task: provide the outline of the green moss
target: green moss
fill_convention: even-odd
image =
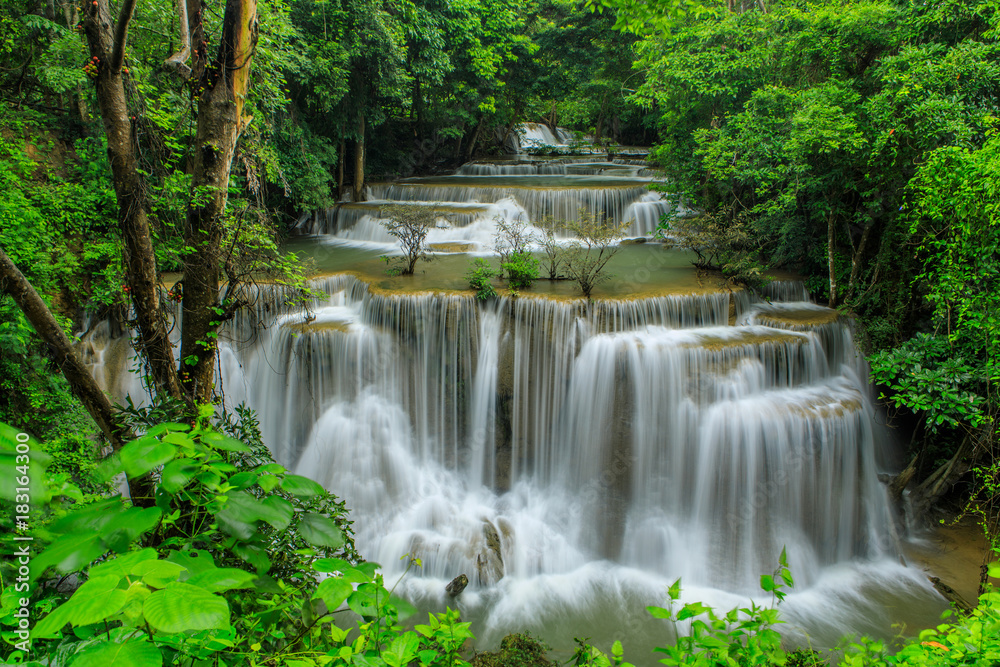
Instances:
[[[486,652],[477,654],[470,663],[474,667],[547,667],[556,665],[544,656],[548,647],[526,633],[516,633],[508,635],[502,639],[499,650],[494,652]]]

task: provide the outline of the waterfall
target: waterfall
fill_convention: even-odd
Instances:
[[[400,557],[407,552],[422,559],[423,569],[402,582],[399,591],[421,607],[445,605],[444,583],[464,572],[472,583],[458,602],[486,646],[510,631],[530,629],[558,642],[588,628],[588,615],[615,608],[625,615],[612,632],[650,632],[648,642],[663,641],[663,628],[634,614],[662,600],[663,586],[682,576],[687,597],[729,608],[758,595],[758,575],[769,572],[785,547],[797,584],[784,606],[790,633],[804,627],[815,641],[833,642],[847,631],[880,632],[878,596],[937,613],[932,593],[920,574],[901,566],[892,508],[882,481],[888,445],[872,410],[863,358],[855,350],[851,322],[838,313],[806,301],[759,300],[743,291],[598,301],[503,298],[485,304],[463,295],[383,293],[350,276],[330,276],[311,283],[318,294],[303,304],[288,287],[260,285],[251,308],[226,325],[220,335],[220,381],[229,407],[244,401],[256,410],[265,440],[280,463],[320,482],[345,499],[355,521],[358,547],[392,579],[401,573]],[[93,337],[90,359],[107,385],[121,387],[121,363],[105,332]],[[800,283],[774,286],[771,297],[805,295]]]
[[[887,445],[869,398],[863,359],[855,352],[850,322],[835,312],[807,302],[756,301],[749,293],[714,293],[593,302],[519,298],[480,304],[468,297],[431,294],[396,295],[373,292],[357,280],[327,281],[308,321],[301,312],[282,311],[259,337],[247,345],[227,344],[239,362],[225,379],[228,401],[245,400],[258,411],[265,438],[280,462],[341,494],[353,510],[359,548],[393,574],[403,553],[418,555],[425,567],[400,589],[419,605],[444,604],[443,583],[464,572],[472,583],[463,597],[487,642],[526,623],[553,605],[625,604],[621,595],[658,602],[656,585],[682,576],[694,595],[720,605],[755,595],[759,575],[771,571],[782,548],[786,548],[800,590],[789,597],[789,614],[830,640],[851,629],[859,603],[855,595],[816,598],[834,573],[849,566],[859,585],[926,602],[932,595],[917,575],[898,564],[898,540],[887,491],[879,479]],[[794,297],[802,286],[789,285],[777,291]]]
[[[540,221],[546,216],[575,221],[581,208],[593,215],[602,215],[614,222],[623,220],[627,209],[631,203],[646,193],[647,179],[610,176],[565,178],[557,176],[516,176],[494,177],[472,176],[450,176],[406,179],[389,184],[375,184],[371,186],[372,195],[377,198],[411,202],[415,201],[436,202],[473,202],[494,203],[505,198],[514,198],[526,211],[531,222]]]

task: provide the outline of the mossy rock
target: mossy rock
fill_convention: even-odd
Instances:
[[[824,661],[820,653],[814,650],[804,649],[799,649],[787,655],[786,667],[825,667],[828,663]]]
[[[526,633],[514,633],[502,638],[499,651],[478,653],[471,661],[472,667],[555,667],[555,663],[545,657],[546,646]]]

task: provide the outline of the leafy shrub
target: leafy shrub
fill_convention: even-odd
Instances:
[[[478,653],[471,662],[472,667],[551,667],[554,663],[545,657],[546,646],[526,633],[516,633],[508,635],[502,639],[499,649],[494,652],[488,652]]]
[[[497,295],[491,283],[492,279],[497,276],[497,273],[484,258],[476,258],[472,263],[470,270],[467,276],[469,283],[471,289],[475,290],[477,299],[486,300],[497,296]]]
[[[534,280],[538,278],[539,274],[539,261],[527,252],[519,252],[512,255],[509,260],[501,265],[502,269],[506,274],[510,287],[515,290],[526,288],[530,288]]]

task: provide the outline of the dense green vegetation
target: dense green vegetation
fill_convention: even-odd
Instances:
[[[510,129],[522,121],[543,121],[625,144],[655,144],[653,157],[699,217],[664,221],[663,231],[698,249],[701,265],[755,288],[770,267],[800,272],[816,298],[857,315],[875,380],[895,420],[909,434],[911,463],[900,478],[925,505],[950,496],[980,520],[996,551],[998,539],[997,383],[1000,378],[1000,140],[997,136],[998,8],[989,0],[704,2],[609,0],[588,4],[559,0],[381,1],[261,0],[258,34],[233,165],[220,186],[195,186],[195,164],[213,144],[198,133],[205,74],[167,64],[185,41],[172,3],[137,2],[121,76],[156,272],[194,272],[200,244],[192,242],[191,223],[214,197],[225,257],[209,256],[206,264],[238,284],[263,276],[301,286],[301,267],[277,248],[298,216],[328,206],[372,177],[435,173],[477,155],[499,152]],[[120,427],[147,431],[100,464],[101,434],[13,298],[0,292],[0,416],[4,465],[20,466],[14,432],[32,433],[32,500],[38,511],[32,577],[37,656],[46,653],[54,664],[465,665],[468,625],[449,609],[410,629],[402,623],[408,607],[353,549],[347,511],[336,497],[271,461],[250,414],[214,419],[201,388],[158,403],[152,413],[121,415]],[[99,88],[111,65],[95,60],[83,24],[99,4],[10,0],[0,11],[0,244],[68,332],[92,317],[134,328],[136,272],[123,225],[122,189],[114,180]],[[661,652],[666,665],[812,664],[810,654],[786,655],[775,629],[781,615],[771,607],[721,612],[679,602],[679,584],[669,591],[670,605],[649,611],[681,631]],[[975,611],[921,634],[897,651],[863,639],[847,647],[840,664],[994,664],[1000,653],[1000,595],[985,590]],[[586,219],[575,230],[592,252],[560,258],[554,244],[542,274],[572,277],[588,297],[622,231]],[[3,658],[16,653],[17,563],[5,561],[1,569]],[[205,65],[223,33],[223,7],[212,2],[191,34],[193,62]],[[511,288],[526,290],[539,275],[539,265],[516,241],[505,245],[499,265]],[[235,297],[209,306],[215,315],[198,333],[205,357],[186,355],[181,370],[214,363],[213,333],[241,302]],[[534,645],[517,637],[472,664],[547,664]],[[111,495],[116,473],[154,484],[135,506]],[[619,644],[608,655],[584,643],[574,658],[577,665],[624,664]],[[492,298],[496,271],[477,259],[468,279],[480,298]],[[790,577],[784,564],[761,582],[778,600]],[[427,221],[415,220],[420,235],[402,272],[411,272],[421,255]],[[355,621],[332,623],[342,603],[357,614]],[[5,476],[2,501],[21,503]],[[0,525],[12,535],[11,513],[4,511]],[[56,585],[70,575],[80,588]]]
[[[1000,252],[993,171],[996,167],[997,77],[996,7],[988,2],[818,2],[697,4],[683,16],[660,20],[662,31],[646,33],[636,49],[645,80],[633,98],[659,114],[656,155],[677,188],[705,213],[700,220],[664,223],[666,228],[703,251],[702,260],[746,285],[759,285],[762,267],[784,267],[802,272],[814,297],[855,313],[872,356],[873,379],[882,389],[898,424],[914,431],[909,476],[933,480],[920,488],[927,503],[941,497],[962,475],[956,460],[970,460],[977,473],[964,489],[986,490],[970,508],[979,513],[992,540],[997,526],[989,497],[996,487],[997,341]],[[623,24],[637,30],[644,13],[625,11]]]

